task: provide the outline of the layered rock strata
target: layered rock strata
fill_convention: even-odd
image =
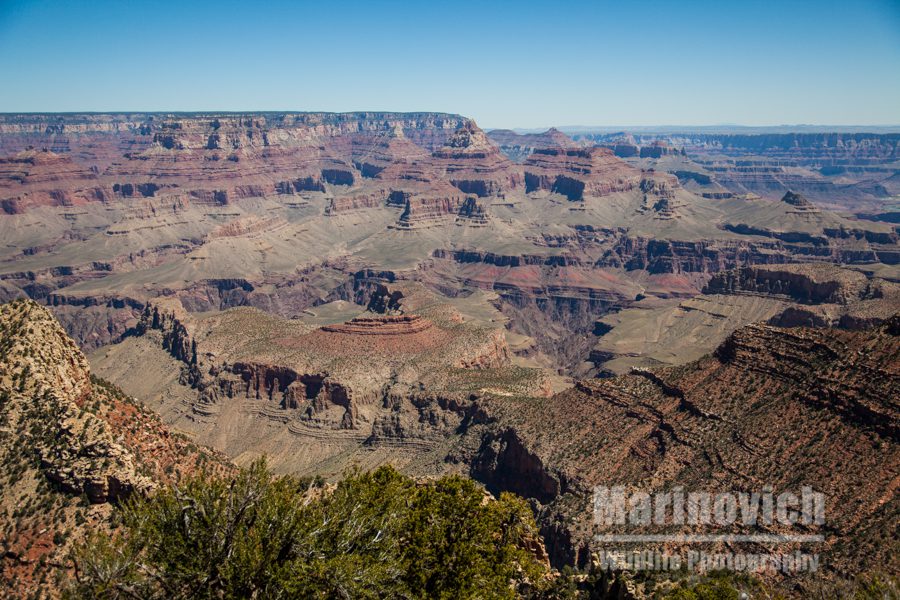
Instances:
[[[591,196],[597,197],[637,188],[640,182],[640,172],[617,159],[610,150],[601,148],[576,149],[556,148],[536,149],[525,162],[525,187],[527,192],[543,190],[562,195],[571,201],[580,201]]]

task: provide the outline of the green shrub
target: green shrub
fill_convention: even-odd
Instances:
[[[260,461],[230,481],[203,475],[177,488],[166,489],[149,498],[137,498],[125,504],[121,513],[124,526],[119,535],[95,535],[76,551],[77,582],[67,595],[76,598],[427,598],[511,598],[518,591],[544,586],[545,568],[525,548],[529,540],[537,540],[536,526],[525,502],[508,494],[488,502],[483,491],[470,480],[453,475],[422,486],[389,467],[349,475],[331,492],[291,477],[274,477]]]
[[[702,583],[692,586],[683,585],[665,597],[669,600],[739,600],[740,596],[739,592],[724,581]]]

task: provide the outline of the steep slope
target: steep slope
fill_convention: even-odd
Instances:
[[[638,171],[615,157],[611,151],[599,148],[579,149],[559,147],[534,150],[525,163],[525,177],[526,191],[546,190],[564,196],[571,201],[581,201],[590,196],[601,196],[634,189],[638,186],[640,179]]]
[[[87,360],[49,312],[29,300],[0,305],[0,491],[0,587],[23,598],[36,591],[53,592],[72,572],[67,550],[88,531],[109,528],[110,503],[120,502],[131,494],[150,492],[161,483],[170,482],[203,467],[219,471],[232,468],[219,455],[199,448],[182,436],[171,434],[152,413],[104,382],[91,377]]]

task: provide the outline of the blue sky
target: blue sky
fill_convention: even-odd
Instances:
[[[540,127],[552,125],[855,124],[900,124],[900,0],[741,2],[726,1],[540,2],[529,1],[385,2],[250,2],[0,1],[0,111],[349,110],[447,111],[474,117],[483,127]]]

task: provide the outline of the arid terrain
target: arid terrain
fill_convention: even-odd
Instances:
[[[99,523],[117,498],[175,480],[202,467],[228,471],[265,455],[276,472],[336,479],[349,469],[391,464],[416,478],[465,473],[495,493],[511,491],[530,499],[553,567],[586,567],[602,546],[592,539],[590,503],[593,486],[624,484],[659,491],[677,485],[699,489],[814,486],[830,498],[823,581],[838,581],[860,574],[897,574],[900,463],[900,133],[561,132],[484,131],[465,116],[434,113],[150,113],[146,114],[0,114],[0,302],[2,332],[0,453],[7,490],[1,496],[3,578],[31,577],[35,561],[63,561],[67,532],[86,520]],[[814,588],[808,578],[785,588],[801,596]],[[16,455],[23,436],[36,459]]]
[[[155,297],[176,297],[190,313],[250,306],[288,318],[301,317],[307,309],[341,299],[366,305],[366,290],[380,284],[409,280],[480,311],[499,310],[515,338],[516,353],[567,375],[581,372],[593,341],[594,320],[642,302],[696,297],[715,273],[744,266],[815,262],[841,265],[869,276],[895,279],[900,258],[896,224],[825,209],[811,189],[784,181],[764,195],[733,186],[727,192],[712,193],[663,159],[700,165],[683,147],[653,145],[646,157],[570,139],[556,130],[537,136],[495,132],[499,145],[465,117],[441,114],[261,114],[39,115],[4,115],[0,124],[0,195],[4,244],[0,257],[0,282],[4,298],[27,296],[52,306],[71,335],[87,350],[118,340]],[[856,162],[879,161],[878,173],[895,177],[896,136],[882,135],[881,145],[856,159],[842,136],[830,154],[813,138],[807,160]],[[849,197],[846,192],[831,189],[831,206]],[[703,185],[725,189],[728,181]],[[881,208],[891,208],[887,192]]]

